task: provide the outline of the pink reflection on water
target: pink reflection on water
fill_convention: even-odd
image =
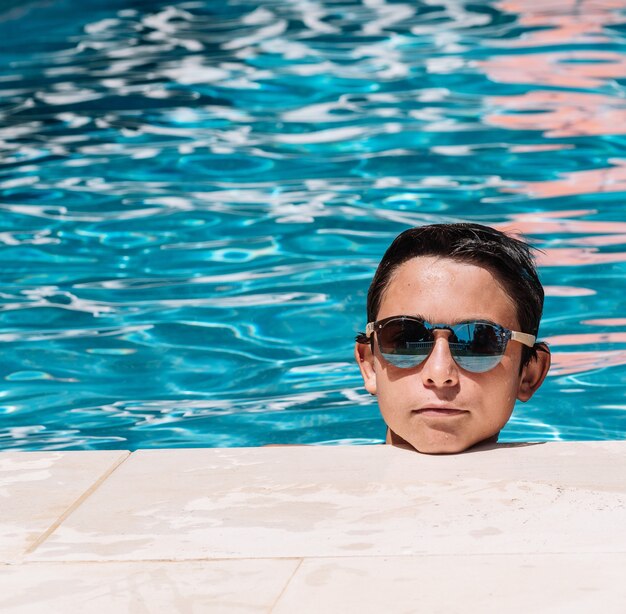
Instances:
[[[567,239],[560,239],[558,243],[565,245],[576,245],[591,246],[595,247],[600,246],[608,246],[613,245],[626,244],[626,235],[620,234],[615,234],[617,235],[603,236],[582,237]]]
[[[538,90],[517,96],[501,96],[487,98],[488,107],[497,107],[498,112],[485,115],[484,122],[502,128],[520,130],[542,130],[544,136],[549,138],[609,134],[626,134],[626,100],[598,94],[547,91]],[[532,114],[510,114],[511,111],[532,111]]]
[[[603,319],[595,319],[585,320],[580,323],[582,324],[588,325],[609,326],[626,326],[626,318],[605,318]]]
[[[565,211],[530,213],[521,213],[512,215],[510,222],[494,224],[497,229],[512,234],[561,234],[565,233],[580,234],[626,234],[626,222],[598,222],[574,219],[570,217],[594,214],[596,210],[571,210]]]
[[[553,352],[551,375],[561,375],[577,373],[613,366],[626,364],[626,350],[597,350],[595,351],[569,352]],[[583,345],[611,343],[626,343],[626,332],[603,332],[599,333],[589,333],[550,336],[544,340],[553,347],[572,345],[578,346]],[[590,320],[586,323],[593,323],[604,324],[610,321],[614,326],[619,322],[626,325],[626,318],[598,320]]]
[[[527,145],[511,145],[508,150],[513,153],[526,153],[542,151],[554,151],[568,149],[572,149],[575,147],[570,144],[529,144]]]
[[[548,28],[525,33],[522,37],[503,43],[508,47],[525,47],[559,43],[604,42],[609,40],[605,33],[604,26],[624,22],[619,12],[624,9],[624,0],[552,0],[548,3],[544,0],[503,0],[497,3],[497,8],[506,12],[519,13],[518,24],[529,28]]]
[[[544,286],[545,297],[567,297],[588,296],[595,295],[596,291],[590,288],[586,288],[567,286]]]
[[[529,83],[537,85],[547,85],[570,88],[596,88],[605,84],[607,80],[622,78],[626,72],[626,57],[616,52],[583,50],[585,51],[565,51],[518,55],[506,55],[494,56],[488,60],[476,62],[476,66],[480,67],[491,80],[502,83]]]
[[[552,336],[545,339],[550,345],[583,345],[607,343],[622,343],[626,342],[626,332],[611,332],[609,333],[603,332],[601,333],[593,333],[573,334]]]
[[[522,183],[515,187],[505,188],[503,191],[526,194],[538,198],[550,198],[583,194],[614,192],[626,191],[626,160],[618,159],[611,159],[610,162],[616,166],[605,168],[564,173],[562,179]]]
[[[495,5],[502,11],[516,13],[518,25],[536,29],[516,38],[492,43],[507,47],[530,47],[549,44],[558,48],[554,51],[537,53],[495,55],[476,64],[493,82],[534,84],[534,91],[518,96],[499,96],[488,99],[487,104],[498,109],[483,118],[486,123],[503,128],[519,130],[542,130],[547,138],[587,135],[626,134],[626,105],[623,98],[593,93],[565,92],[542,90],[542,86],[565,88],[597,88],[626,75],[626,56],[619,52],[589,48],[577,50],[558,49],[559,44],[608,42],[612,40],[607,34],[606,25],[623,23],[624,0],[551,0],[502,0]]]
[[[623,79],[626,74],[626,56],[609,50],[567,50],[557,47],[575,44],[604,43],[614,40],[606,26],[624,23],[625,0],[500,0],[496,6],[503,11],[517,14],[517,25],[535,29],[511,40],[494,41],[493,45],[510,48],[553,46],[557,51],[495,56],[477,64],[493,82],[532,84],[535,90],[519,96],[494,96],[486,100],[488,112],[484,117],[485,123],[505,129],[525,131],[532,130],[541,131],[544,138],[556,138],[626,134],[626,104],[625,99],[597,93],[566,91],[551,91],[547,88],[590,89],[604,88],[616,79]],[[562,212],[512,215],[510,221],[496,227],[512,234],[552,236],[544,244],[549,246],[538,257],[538,264],[545,266],[576,266],[626,262],[626,252],[599,253],[601,247],[626,245],[626,224],[622,222],[588,221],[579,218],[597,213],[593,211],[560,211]],[[610,160],[608,168],[569,172],[548,180],[523,182],[505,191],[543,198],[626,191],[626,160]],[[626,350],[598,350],[573,352],[554,352],[550,376],[583,373],[616,365],[626,365]],[[552,336],[546,340],[553,346],[626,343],[626,332],[616,331]],[[595,294],[592,289],[567,286],[547,286],[547,296],[583,296]],[[626,318],[601,318],[581,322],[591,326],[626,326]],[[515,145],[508,150],[514,153],[540,151],[533,146]],[[571,146],[554,142],[555,150]],[[578,235],[562,239],[563,234]]]
[[[537,254],[537,263],[541,266],[579,266],[626,262],[626,252],[599,253],[598,247],[622,244],[626,243],[626,222],[599,222],[569,219],[572,217],[593,214],[594,210],[575,210],[569,211],[515,214],[511,216],[511,221],[493,225],[498,229],[509,234],[529,236],[535,234],[550,235],[567,233],[581,235],[594,234],[598,236],[566,239],[559,239],[559,244],[574,245],[573,247],[547,247]]]
[[[582,266],[626,262],[626,252],[606,253],[598,253],[594,248],[563,248],[565,249],[551,248],[538,253],[537,258],[537,262],[539,266]]]
[[[556,352],[552,354],[552,366],[549,373],[550,376],[559,376],[587,372],[592,370],[605,368],[620,365],[626,365],[626,351],[620,350],[614,351],[602,351],[563,353]]]

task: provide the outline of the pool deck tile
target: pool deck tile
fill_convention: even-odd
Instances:
[[[0,536],[0,612],[129,611],[147,611],[276,612],[412,612],[417,610],[433,612],[494,611],[509,603],[508,611],[589,612],[601,598],[603,612],[622,612],[626,597],[626,584],[621,579],[626,556],[626,442],[557,442],[542,444],[510,444],[460,455],[430,456],[384,446],[145,450],[126,456],[122,452],[48,453],[6,453],[0,457],[0,491],[8,504],[1,513],[5,530]]]
[[[99,451],[95,452],[0,452],[0,563],[18,562],[30,549],[35,547],[70,512],[130,454],[126,451]]]
[[[603,614],[623,614],[626,601],[626,587],[622,579],[626,563],[626,554],[553,554],[424,556],[420,557],[373,557],[305,559],[274,609],[272,614],[316,614],[320,612],[357,612],[361,614],[435,612],[527,614],[531,612],[579,614],[588,614],[600,608]]]
[[[0,568],[0,612],[15,614],[70,614],[76,612],[95,614],[142,613],[146,612],[170,614],[175,613],[203,612],[231,614],[270,611],[301,561],[285,559],[265,560],[249,560],[165,562],[53,563],[40,564],[36,563]]]
[[[432,457],[389,447],[308,447],[229,449],[148,450],[135,453],[47,539],[26,558],[33,561],[76,561],[302,557],[533,553],[540,552],[626,552],[626,531],[615,531],[626,519],[626,449],[624,445],[560,444],[510,447],[462,455]]]

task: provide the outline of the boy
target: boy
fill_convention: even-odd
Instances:
[[[411,447],[423,453],[454,453],[463,451],[479,443],[495,442],[500,431],[510,417],[516,400],[527,401],[542,384],[550,365],[550,352],[545,343],[536,343],[544,296],[529,246],[494,229],[476,224],[459,223],[433,225],[409,229],[399,235],[384,254],[369,289],[367,301],[367,330],[356,337],[355,354],[367,391],[377,396],[381,413],[388,427],[386,443]]]

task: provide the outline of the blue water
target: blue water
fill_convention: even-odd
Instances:
[[[622,1],[540,1],[230,0],[210,1],[6,0],[0,4],[0,338],[4,346],[0,363],[0,447],[16,449],[73,449],[261,445],[271,443],[377,443],[384,439],[384,426],[352,360],[353,335],[364,327],[366,291],[378,260],[393,237],[410,225],[465,219],[521,232],[544,252],[539,269],[548,294],[541,336],[552,344],[555,365],[545,385],[529,403],[518,406],[501,440],[623,439],[626,431],[626,12]]]

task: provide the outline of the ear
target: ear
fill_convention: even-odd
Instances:
[[[537,352],[536,358],[531,359],[529,363],[523,368],[518,389],[517,398],[523,402],[528,401],[542,384],[549,370],[551,362],[551,354],[548,346],[544,343],[540,343],[540,347]]]
[[[370,344],[357,343],[355,345],[355,358],[360,370],[364,383],[365,388],[371,395],[376,395],[376,375],[374,367],[374,358],[372,353]]]

